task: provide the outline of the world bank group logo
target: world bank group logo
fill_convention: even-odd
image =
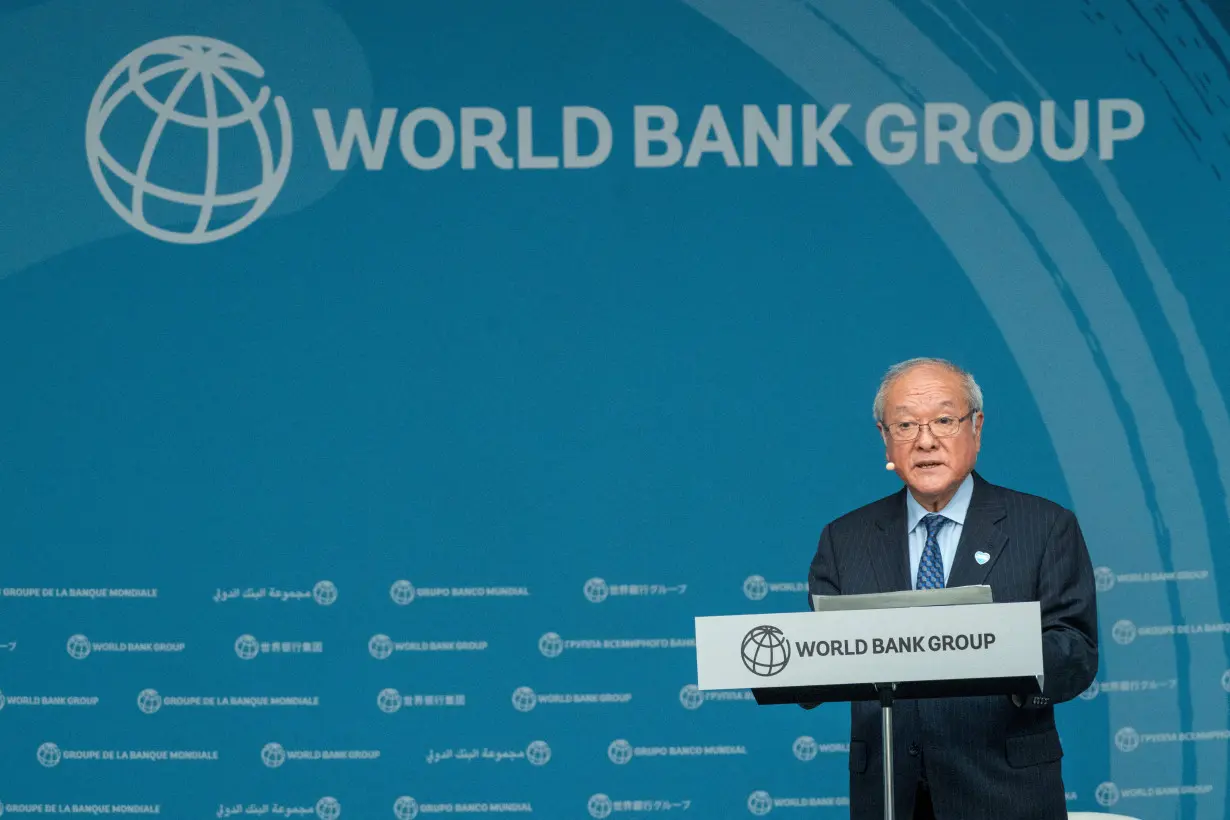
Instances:
[[[704,693],[694,684],[687,684],[679,691],[679,699],[682,706],[688,710],[695,710],[700,708],[704,702]]]
[[[249,634],[245,634],[238,637],[234,644],[234,650],[239,658],[243,660],[252,660],[259,654],[260,648],[260,644],[254,636]]]
[[[1230,668],[1222,674],[1220,681],[1222,687],[1226,692],[1230,693]],[[3,698],[0,696],[0,706],[2,706]]]
[[[537,705],[537,696],[532,688],[526,686],[522,686],[515,689],[511,697],[511,701],[513,706],[517,711],[524,712],[532,711]]]
[[[525,751],[526,758],[531,765],[538,766],[544,766],[550,761],[552,754],[550,747],[545,741],[537,740],[530,743],[527,747]]]
[[[809,736],[800,736],[792,743],[792,752],[797,759],[804,762],[808,762],[815,759],[819,750],[819,745],[813,737]]]
[[[1106,807],[1110,807],[1116,804],[1120,798],[1120,791],[1114,782],[1103,782],[1095,789],[1095,799],[1099,805]]]
[[[1139,734],[1133,727],[1123,727],[1117,731],[1114,737],[1115,746],[1121,751],[1126,752],[1131,752],[1137,749],[1141,743]]]
[[[340,803],[337,799],[327,796],[319,799],[315,806],[315,812],[319,820],[338,820],[341,815],[341,808]]]
[[[743,585],[743,591],[745,596],[749,599],[755,601],[763,600],[769,594],[769,587],[768,583],[764,577],[759,575],[751,575],[744,580]]]
[[[338,590],[335,584],[327,580],[316,582],[312,590],[312,597],[317,604],[323,606],[329,606],[336,602],[338,595]]]
[[[0,710],[3,710],[6,702],[6,699],[2,691],[0,691]]]
[[[73,659],[82,660],[89,656],[91,652],[91,644],[89,640],[86,636],[79,634],[75,634],[68,639],[66,645],[66,651]]]
[[[597,820],[604,820],[610,816],[614,809],[613,802],[609,796],[600,793],[592,795],[587,802],[587,809],[591,817]]]
[[[153,714],[159,711],[162,706],[162,699],[159,693],[153,689],[144,689],[138,694],[137,703],[139,709],[142,713],[149,714]]]
[[[368,644],[368,650],[372,657],[379,660],[384,660],[390,657],[393,653],[395,649],[395,644],[389,636],[382,634],[377,634],[370,638]]]
[[[609,588],[604,579],[595,577],[585,582],[583,590],[585,596],[591,603],[600,603],[605,600],[609,595]]]
[[[397,820],[413,820],[419,815],[419,808],[417,802],[413,797],[407,796],[402,796],[397,798],[393,806],[393,813]]]
[[[1079,697],[1083,700],[1092,700],[1096,698],[1100,691],[1100,685],[1097,680],[1093,680],[1087,689],[1080,693]]]
[[[261,759],[265,766],[271,768],[277,768],[281,766],[285,763],[287,757],[285,749],[280,743],[274,742],[270,742],[263,746],[260,753]]]
[[[85,148],[91,174],[106,203],[129,225],[156,239],[177,244],[202,244],[227,238],[250,226],[270,208],[287,178],[293,149],[292,126],[287,106],[282,96],[272,98],[276,119],[266,111],[271,97],[270,88],[261,85],[254,98],[244,86],[264,77],[265,69],[248,53],[229,43],[202,36],[176,36],[157,40],[131,51],[112,67],[94,94],[86,120]],[[246,147],[251,155],[244,168],[225,166],[221,158],[240,160],[233,148]]]
[[[51,768],[57,766],[61,761],[62,754],[60,749],[56,743],[52,742],[44,742],[37,748],[36,757],[40,765],[47,768]]]
[[[378,709],[387,714],[392,714],[398,712],[402,707],[404,702],[402,696],[398,690],[394,688],[385,688],[378,693],[377,700]]]
[[[624,765],[630,762],[633,756],[633,748],[627,740],[623,739],[617,739],[608,744],[607,754],[610,761],[617,765]]]
[[[747,808],[750,813],[755,816],[763,816],[768,814],[773,808],[773,801],[771,795],[767,792],[762,790],[758,790],[751,793],[747,800]]]
[[[1094,569],[1095,588],[1099,592],[1105,592],[1111,590],[1115,585],[1117,580],[1115,574],[1109,567],[1100,566]]]
[[[746,668],[754,674],[763,677],[770,677],[778,674],[785,669],[790,659],[790,647],[781,629],[770,625],[761,625],[750,630],[743,639],[741,646],[741,657]]]
[[[406,606],[414,600],[416,596],[416,591],[413,585],[407,580],[402,579],[393,583],[390,589],[390,596],[394,603],[400,606]]]
[[[1116,622],[1112,628],[1112,636],[1116,643],[1123,645],[1131,644],[1137,638],[1137,629],[1135,625],[1131,620],[1123,619]]]
[[[552,632],[548,632],[541,636],[538,642],[539,650],[544,657],[551,658],[555,658],[562,654],[564,648],[564,644],[563,640],[559,634]]]

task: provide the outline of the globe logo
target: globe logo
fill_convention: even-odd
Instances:
[[[395,713],[401,709],[403,705],[403,699],[398,690],[391,688],[387,688],[380,691],[377,698],[377,704],[379,709],[386,714],[391,714]]]
[[[741,656],[746,668],[757,676],[768,677],[778,674],[786,668],[790,658],[790,647],[781,629],[768,625],[761,625],[750,630],[742,641]]]
[[[419,811],[417,803],[414,798],[407,796],[400,796],[395,802],[393,808],[393,812],[397,820],[413,820],[417,816]]]
[[[373,658],[380,660],[384,660],[391,656],[394,650],[394,644],[388,635],[378,634],[371,637],[368,643],[368,649]]]
[[[0,711],[5,707],[6,699],[2,691],[0,691]]]
[[[587,802],[587,808],[590,816],[596,820],[603,820],[611,815],[613,808],[613,804],[610,798],[604,794],[593,794]]]
[[[537,703],[537,698],[533,688],[523,686],[517,688],[513,693],[511,699],[513,705],[516,710],[522,712],[528,712],[534,709]]]
[[[538,640],[538,648],[543,655],[548,658],[553,658],[557,657],[563,652],[564,646],[561,636],[553,632],[547,632]]]
[[[156,690],[152,689],[144,689],[139,694],[137,700],[137,704],[140,711],[146,714],[154,714],[162,707],[162,698]]]
[[[544,741],[532,741],[526,749],[526,757],[530,764],[537,766],[542,766],[549,762],[551,758],[551,750],[548,744]]]
[[[750,794],[747,800],[747,807],[750,813],[756,816],[763,816],[768,814],[773,808],[773,802],[771,796],[766,791],[758,790]]]
[[[583,589],[585,597],[592,603],[599,603],[605,600],[609,594],[609,588],[603,578],[590,578],[585,584]]]
[[[407,605],[415,599],[416,592],[412,584],[406,580],[398,580],[390,587],[390,596],[396,605],[402,606]]]
[[[256,638],[249,634],[245,634],[237,638],[234,644],[234,649],[238,657],[243,660],[250,660],[256,657],[259,652],[259,644]]]
[[[1127,752],[1131,752],[1138,748],[1140,741],[1140,737],[1137,731],[1131,727],[1123,727],[1115,735],[1114,741],[1116,746],[1120,751]]]
[[[69,638],[66,645],[66,651],[73,659],[80,660],[85,658],[91,653],[91,646],[90,642],[86,636],[77,633]]]
[[[1120,793],[1118,787],[1112,782],[1103,782],[1095,789],[1095,798],[1098,804],[1104,807],[1110,807],[1117,803],[1120,797]]]
[[[341,814],[341,809],[339,801],[332,797],[321,797],[317,802],[315,806],[315,811],[320,820],[338,820]]]
[[[1137,635],[1137,629],[1132,621],[1124,619],[1116,622],[1112,628],[1112,636],[1115,641],[1123,646],[1132,643],[1135,639]]]
[[[1103,592],[1108,591],[1114,587],[1116,582],[1116,576],[1110,568],[1104,566],[1100,566],[1094,569],[1095,587],[1098,592]]]
[[[818,751],[818,745],[814,738],[809,736],[801,736],[796,739],[792,745],[792,750],[796,758],[801,761],[807,762],[816,758]]]
[[[286,753],[284,747],[280,744],[275,742],[271,742],[262,747],[260,755],[264,765],[270,768],[276,768],[282,766],[286,760]]]
[[[1090,686],[1079,695],[1080,698],[1087,701],[1096,698],[1100,691],[1100,684],[1095,680],[1091,682]]]
[[[745,579],[743,586],[743,592],[748,599],[757,601],[765,598],[769,591],[768,583],[764,577],[757,575],[752,575]]]
[[[623,739],[618,739],[611,742],[608,747],[607,754],[612,763],[619,765],[624,765],[630,762],[633,756],[633,748],[629,742]]]
[[[684,709],[693,710],[699,709],[704,702],[704,693],[700,691],[696,685],[692,684],[687,684],[679,691],[679,700]]]
[[[38,748],[36,754],[36,758],[41,765],[48,768],[54,767],[60,763],[61,759],[61,751],[57,744],[50,742],[44,742]]]
[[[152,237],[171,243],[202,244],[230,237],[252,224],[270,207],[286,180],[292,154],[292,128],[287,105],[281,96],[273,99],[277,114],[277,140],[272,140],[265,119],[270,90],[262,86],[254,100],[240,83],[264,77],[264,68],[244,50],[219,40],[197,36],[176,36],[153,41],[127,54],[108,73],[93,96],[86,122],[86,155],[93,179],[107,204],[131,226]],[[191,145],[201,153],[190,184],[176,182],[186,170],[158,160],[158,147],[164,140],[174,147],[163,155],[176,158],[179,145]],[[251,152],[245,163],[230,147],[248,146]],[[139,125],[145,136],[134,140],[130,132]],[[130,154],[127,165],[115,156]],[[122,121],[109,130],[114,115]]]
[[[313,598],[318,605],[325,606],[330,606],[337,600],[338,592],[337,587],[330,581],[325,580],[316,583],[313,588],[312,592]]]
[[[1226,691],[1230,693],[1230,668],[1223,673],[1220,680],[1222,688]],[[0,698],[0,704],[2,704],[2,698]]]

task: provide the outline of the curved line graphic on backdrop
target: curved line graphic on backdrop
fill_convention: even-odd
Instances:
[[[1084,162],[1103,192],[1135,248],[1160,305],[1179,346],[1189,380],[1195,392],[1215,453],[1227,514],[1230,514],[1230,468],[1230,417],[1224,397],[1213,375],[1207,352],[1197,333],[1186,300],[1114,177],[1103,163],[1093,161],[1086,155]],[[1000,50],[1005,59],[1015,68],[1041,99],[1053,99],[997,34],[960,0],[956,0],[980,29]],[[1070,120],[1061,113],[1059,123],[1069,135],[1074,131]]]
[[[1116,180],[1104,164],[1092,161],[1087,155],[1084,160],[1133,245],[1152,286],[1154,294],[1178,345],[1187,375],[1208,432],[1222,489],[1222,496],[1230,515],[1230,495],[1225,490],[1230,487],[1230,420],[1223,395],[1213,375],[1207,353],[1198,335],[1186,301]],[[987,26],[960,0],[956,1],[1040,98],[1050,98],[1049,93],[1024,66],[998,35]],[[1199,768],[1196,750],[1189,745],[1182,748],[1184,760],[1183,772],[1194,778]],[[1194,23],[1206,36],[1225,35],[1225,31],[1205,29],[1197,19]],[[1219,695],[1210,687],[1212,709],[1223,708]],[[1228,761],[1223,747],[1220,761],[1214,760],[1210,768],[1227,765]],[[1059,122],[1070,135],[1072,124],[1064,116]],[[1175,604],[1180,600],[1176,589],[1171,594]],[[1208,151],[1216,150],[1218,144],[1212,140]],[[1201,604],[1208,605],[1210,596],[1201,597]],[[1218,612],[1218,600],[1213,600],[1213,610]],[[1216,585],[1211,596],[1216,599]],[[1184,4],[1189,14],[1193,10]]]
[[[1014,165],[990,167],[959,166],[944,176],[948,195],[940,195],[923,166],[906,165],[883,168],[935,229],[965,272],[1003,334],[1039,406],[1084,528],[1094,544],[1132,544],[1154,532],[1163,546],[1181,544],[1184,558],[1212,567],[1207,525],[1176,413],[1142,331],[1122,291],[1077,214],[1035,157]],[[870,0],[856,7],[821,10],[785,0],[772,0],[750,7],[735,0],[684,0],[687,4],[747,44],[826,108],[848,100],[954,99],[982,108],[992,100],[897,9],[882,0]],[[1215,680],[1225,666],[1225,649],[1220,645],[1191,658],[1193,678]],[[1193,703],[1193,727],[1225,728],[1225,705],[1202,697]],[[1143,593],[1141,617],[1165,623],[1173,617],[1164,591]],[[1216,596],[1197,592],[1179,599],[1183,613],[1219,611]],[[1157,784],[1183,783],[1177,753],[1152,770]],[[1201,750],[1201,769],[1225,772],[1225,749]],[[1125,725],[1124,706],[1112,697],[1107,704],[1113,729]],[[1177,670],[1174,642],[1152,648],[1163,663]],[[1171,726],[1179,726],[1181,715],[1177,700],[1157,715]],[[1221,817],[1225,795],[1207,795],[1210,816]],[[1129,664],[1103,654],[1102,668],[1127,673]],[[1137,471],[1102,471],[1100,464],[1136,464]],[[1120,394],[1129,416],[1119,413],[1112,390]],[[1144,463],[1134,456],[1131,435],[1137,436]],[[1048,334],[1037,334],[1036,317],[1045,317]],[[1132,417],[1148,419],[1147,424],[1129,431]],[[1123,768],[1112,755],[1112,775]],[[1131,211],[1121,196],[1115,206]],[[849,132],[862,143],[864,134]]]

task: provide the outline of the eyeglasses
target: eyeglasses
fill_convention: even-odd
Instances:
[[[962,417],[941,416],[927,422],[904,421],[891,424],[884,424],[890,435],[895,441],[911,441],[917,439],[921,432],[922,427],[928,427],[935,438],[953,437],[961,430],[961,423],[979,411],[972,410]]]

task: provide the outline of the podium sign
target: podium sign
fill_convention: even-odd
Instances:
[[[912,607],[889,609],[698,617],[695,622],[699,690],[821,686],[883,682],[937,681],[988,678],[1038,677],[1043,673],[1040,610],[1038,602]]]

